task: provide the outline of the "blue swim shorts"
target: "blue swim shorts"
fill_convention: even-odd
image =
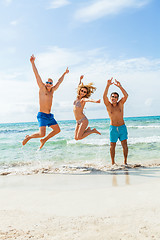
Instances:
[[[122,125],[118,127],[110,125],[110,142],[117,142],[118,139],[121,141],[128,139],[128,137],[127,128],[125,124],[123,125]]]
[[[54,120],[54,115],[50,113],[51,114],[47,114],[42,112],[38,112],[37,116],[38,124],[39,122],[39,127],[45,126],[49,126],[48,127],[52,125],[56,125],[57,123],[55,119]]]

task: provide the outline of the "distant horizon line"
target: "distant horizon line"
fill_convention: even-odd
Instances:
[[[124,117],[124,120],[127,120],[129,118],[145,118],[156,117],[160,117],[160,115],[146,115],[142,116],[130,116]],[[29,121],[27,122],[0,122],[0,124],[13,124],[28,123],[37,123],[37,121],[32,122],[34,121]],[[110,118],[88,118],[88,120],[110,120]],[[67,121],[71,121],[75,122],[73,121],[77,122],[76,121],[75,119],[68,119],[64,120],[56,120],[60,122]]]

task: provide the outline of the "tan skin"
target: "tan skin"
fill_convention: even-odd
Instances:
[[[100,103],[100,100],[96,100],[85,98],[85,97],[87,93],[87,89],[84,87],[85,88],[81,88],[80,92],[80,96],[78,96],[78,100],[80,100],[81,106],[82,107],[77,107],[75,105],[73,111],[75,116],[76,121],[77,121],[85,117],[83,110],[85,106],[86,102]],[[76,123],[75,134],[75,140],[80,140],[86,137],[91,134],[95,133],[101,135],[95,128],[91,130],[90,127],[87,128],[89,121],[88,123],[88,119],[86,119],[82,121],[81,124]],[[81,80],[82,80],[84,76],[82,75],[80,78],[80,83],[78,84],[81,84]]]
[[[110,124],[117,127],[122,125],[125,124],[124,121],[123,117],[124,113],[124,104],[126,101],[128,97],[128,95],[124,88],[121,85],[119,81],[115,80],[115,82],[113,82],[113,78],[112,78],[107,81],[107,85],[104,92],[103,97],[104,103],[107,109],[108,114],[110,118]],[[112,94],[110,98],[110,102],[107,96],[109,88],[112,84],[113,84],[119,88],[122,92],[123,93],[123,97],[118,102],[118,95],[116,94]],[[125,141],[121,141],[121,143],[123,150],[124,160],[124,164],[127,164],[128,148],[127,144],[127,140],[123,140]],[[112,163],[113,166],[115,163],[115,151],[116,143],[112,142],[110,144],[110,152]]]
[[[53,87],[53,81],[49,77],[48,82],[52,83],[52,84],[43,83],[43,82],[39,74],[35,65],[35,58],[33,54],[30,59],[30,61],[32,65],[33,71],[35,75],[36,79],[39,89],[39,103],[40,107],[39,112],[42,112],[48,114],[51,112],[52,103],[53,99],[53,93],[58,89],[60,85],[63,81],[64,80],[64,76],[69,73],[68,67],[66,70],[54,86]],[[40,142],[40,149],[42,148],[46,141],[60,132],[60,128],[58,124],[54,125],[52,125],[50,126],[52,130],[49,134],[45,137],[46,133],[46,126],[43,126],[39,128],[39,132],[31,135],[27,135],[24,140],[23,139],[22,145],[25,145],[30,139],[35,138],[40,138],[44,137],[46,138],[41,139]]]

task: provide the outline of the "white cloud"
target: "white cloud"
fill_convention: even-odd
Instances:
[[[52,112],[54,113],[57,120],[68,119],[74,119],[73,112],[73,102],[76,97],[76,88],[78,84],[80,75],[85,74],[84,83],[93,82],[97,88],[97,91],[93,94],[93,99],[102,99],[103,93],[108,79],[112,76],[120,81],[129,94],[125,109],[125,116],[152,115],[159,115],[159,110],[156,103],[159,101],[160,77],[160,59],[148,59],[143,57],[132,59],[112,59],[109,57],[104,56],[105,49],[94,49],[90,51],[75,51],[68,49],[63,49],[56,47],[52,47],[45,52],[39,53],[36,57],[36,65],[40,75],[44,81],[49,77],[53,78],[54,82],[55,83],[65,70],[68,65],[70,72],[65,78],[59,89],[55,93],[53,99],[53,105]],[[0,82],[1,86],[0,91],[0,122],[5,122],[36,121],[36,115],[39,109],[38,102],[38,88],[31,66],[26,66],[31,68],[30,69],[20,70],[16,69],[12,71],[8,69],[7,72],[0,72]],[[85,112],[88,118],[103,118],[108,116],[102,100],[102,104],[97,104],[87,103]],[[117,90],[122,97],[122,95],[118,88],[112,85],[109,92]]]
[[[22,77],[21,81],[17,81],[16,78],[8,78],[9,80],[5,80],[1,79],[0,84],[1,84],[0,93],[0,122],[16,122],[29,121],[33,121],[34,118],[35,119],[35,109],[38,109],[38,93],[36,84],[30,81],[26,81],[24,82]],[[6,75],[6,79],[8,75]]]
[[[117,14],[124,10],[124,9],[131,8],[139,8],[149,3],[151,1],[149,0],[107,0],[94,0],[96,1],[92,1],[91,4],[88,4],[84,7],[78,10],[75,14],[75,18],[83,22],[89,22],[103,17],[108,15]]]
[[[17,69],[8,69],[7,72],[5,72],[1,71],[0,74],[0,83],[4,82],[5,85],[5,82],[10,81],[12,82],[13,81],[21,80],[23,77],[25,73],[25,71]]]
[[[14,20],[10,22],[10,25],[15,26],[18,24],[18,20]]]
[[[9,6],[12,2],[12,0],[4,0],[4,4],[7,6]]]
[[[51,9],[60,8],[70,4],[71,3],[67,0],[55,0],[49,3],[51,4],[48,6],[48,9]]]
[[[51,72],[58,73],[61,68],[65,68],[70,65],[75,65],[82,61],[83,57],[81,54],[77,54],[77,56],[74,51],[65,49],[66,48],[59,48],[55,46],[56,47],[51,47],[44,53],[42,53],[38,54],[37,59],[39,63],[39,66],[46,72],[53,73]],[[54,65],[54,69],[53,67]]]

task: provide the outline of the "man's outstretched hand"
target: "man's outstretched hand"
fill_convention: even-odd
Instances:
[[[35,57],[32,53],[32,56],[30,58],[30,62],[33,63],[34,63],[35,59]]]
[[[69,73],[68,66],[65,72],[65,74],[68,74]]]
[[[114,85],[120,88],[121,86],[120,82],[115,79]]]
[[[113,81],[113,77],[107,81],[107,85],[109,86],[113,84],[112,79]]]

